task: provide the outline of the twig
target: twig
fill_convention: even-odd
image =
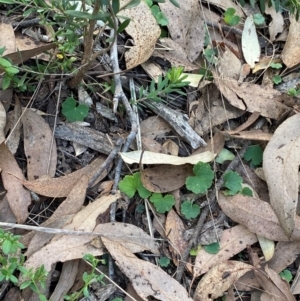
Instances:
[[[206,20],[205,22],[208,26],[213,27],[219,29],[220,29],[221,26],[221,29],[225,31],[234,33],[235,34],[242,36],[243,31],[235,27],[230,26],[223,24],[213,22]]]
[[[103,163],[100,168],[91,178],[88,185],[89,188],[93,186],[94,183],[97,179],[102,173],[105,169],[108,169],[111,163],[118,153],[122,144],[123,144],[124,140],[123,138],[119,138],[116,143],[114,148],[106,159]]]

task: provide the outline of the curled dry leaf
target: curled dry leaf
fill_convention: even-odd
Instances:
[[[187,163],[192,164],[197,164],[199,161],[204,162],[211,162],[215,156],[212,152],[208,151],[200,154],[192,155],[188,157],[180,157],[164,154],[138,150],[138,151],[127,152],[125,153],[119,153],[124,161],[129,164],[137,163],[148,164],[161,164],[182,165]]]
[[[247,246],[257,242],[257,238],[255,234],[251,232],[241,225],[238,225],[234,227],[223,231],[222,235],[220,239],[220,251],[216,254],[210,254],[203,249],[200,250],[197,255],[195,261],[193,277],[195,278],[207,272],[211,267],[228,260],[233,256],[237,254],[247,247]]]
[[[146,169],[141,171],[141,180],[145,188],[152,192],[160,192],[164,193],[178,189],[184,185],[187,177],[193,175],[193,166],[189,164],[177,166],[171,165],[162,165],[151,168]]]
[[[278,33],[282,33],[284,24],[284,21],[283,16],[281,12],[276,12],[275,7],[273,6],[266,5],[265,12],[265,13],[270,15],[272,19],[272,20],[269,25],[270,41],[274,41],[275,40]]]
[[[233,220],[238,223],[243,225],[250,231],[272,240],[279,241],[288,241],[289,239],[284,232],[279,223],[279,221],[271,206],[268,203],[255,198],[246,196],[239,194],[232,197],[226,197],[221,193],[219,193],[218,202],[224,213]]]
[[[156,42],[160,35],[161,31],[148,5],[142,0],[139,5],[129,9],[122,10],[121,15],[131,19],[129,24],[125,30],[134,40],[135,45],[127,52],[125,54],[126,65],[128,69],[130,69],[148,60],[153,53]],[[126,0],[121,0],[119,5],[123,6],[129,2]]]
[[[297,114],[289,118],[278,127],[266,148],[263,155],[263,168],[270,194],[270,202],[272,207],[277,215],[281,225],[288,237],[291,236],[295,225],[296,210],[298,201],[298,188],[299,184],[298,177],[298,173],[300,162],[300,154],[299,150],[300,146],[300,114]]]
[[[90,179],[94,174],[100,167],[105,160],[105,156],[100,156],[88,165],[68,175],[57,178],[51,178],[47,176],[43,176],[37,180],[33,181],[22,180],[22,184],[27,188],[39,194],[50,197],[67,197],[76,183],[81,177],[83,175],[87,175]],[[95,183],[97,183],[107,175],[108,170],[105,170],[99,177]]]
[[[57,154],[56,143],[52,131],[49,126],[42,117],[35,112],[28,109],[23,114],[22,120],[24,133],[24,148],[27,159],[27,176],[28,180],[35,180],[45,175],[49,175],[50,177],[54,177],[56,169],[57,159]]]
[[[176,280],[171,277],[159,267],[149,262],[139,259],[128,249],[119,243],[103,238],[103,242],[108,251],[115,260],[121,270],[130,280],[137,294],[146,301],[148,296],[152,296],[163,301],[193,301],[188,296],[186,289],[181,286]]]
[[[252,270],[254,268],[250,265],[246,264],[242,262],[234,261],[226,261],[228,262],[218,264],[209,270],[203,277],[198,284],[194,296],[194,301],[211,301],[223,295],[224,292],[228,290],[230,286],[234,284],[242,276],[247,272]]]
[[[4,187],[7,191],[6,196],[11,209],[16,218],[18,223],[23,223],[27,218],[29,214],[28,207],[31,203],[31,199],[29,191],[25,189],[19,179],[23,179],[23,175],[21,170],[18,165],[14,157],[7,147],[3,142],[0,146],[0,168],[2,171],[1,175]]]

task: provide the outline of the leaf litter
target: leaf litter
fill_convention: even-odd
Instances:
[[[300,227],[298,196],[299,185],[298,132],[298,94],[297,75],[280,85],[271,78],[292,72],[291,68],[300,63],[298,34],[299,22],[292,15],[286,24],[290,31],[285,35],[284,14],[271,6],[260,11],[265,19],[265,31],[257,25],[250,6],[241,7],[231,0],[221,1],[194,1],[180,2],[180,8],[167,1],[156,6],[168,21],[164,29],[160,27],[149,6],[143,0],[138,6],[125,9],[118,16],[121,23],[130,18],[129,26],[118,37],[119,57],[111,56],[112,64],[103,63],[109,58],[104,55],[101,65],[92,66],[85,83],[91,83],[93,75],[100,85],[87,96],[93,101],[102,103],[97,112],[92,105],[85,120],[90,127],[83,129],[75,123],[64,122],[78,117],[64,114],[60,104],[71,96],[75,98],[80,91],[71,91],[65,81],[63,94],[58,93],[57,77],[45,73],[48,80],[40,81],[40,92],[29,102],[34,87],[21,81],[12,83],[9,89],[0,91],[0,115],[1,223],[12,222],[11,227],[25,224],[43,227],[48,233],[29,230],[23,234],[21,241],[27,248],[24,267],[34,269],[43,264],[50,273],[59,269],[62,277],[57,284],[52,281],[51,301],[61,300],[87,269],[82,260],[84,254],[89,253],[98,257],[109,253],[118,267],[111,276],[137,300],[145,300],[150,296],[160,300],[214,300],[227,294],[228,301],[236,294],[242,300],[295,300],[299,291],[299,264],[295,261],[299,253]],[[0,42],[6,49],[2,57],[11,59],[13,66],[22,65],[19,79],[25,80],[28,69],[35,62],[66,62],[58,56],[51,59],[51,53],[56,46],[53,26],[38,25],[48,36],[49,42],[33,40],[31,30],[20,31],[11,17],[2,17],[0,24]],[[170,67],[184,66],[184,73],[193,78],[193,83],[187,88],[183,88],[185,95],[173,93],[164,96],[167,105],[158,104],[158,111],[149,105],[150,99],[138,101],[140,125],[135,125],[126,105],[119,111],[115,101],[121,94],[134,100],[134,95],[123,91],[129,91],[128,75],[134,83],[136,92],[140,91],[140,85],[147,86],[148,79],[141,67],[158,81]],[[119,191],[113,180],[132,174],[143,188],[143,193],[149,197],[150,203],[135,194],[129,197]],[[116,139],[132,135],[130,127],[140,131],[140,141],[121,152]],[[224,12],[231,7],[242,20],[235,28],[224,24]],[[214,167],[201,178],[193,168],[200,161]],[[195,143],[186,139],[187,129],[192,130],[194,141],[206,140],[207,145],[194,149]],[[292,270],[292,286],[278,275],[286,269]],[[234,158],[213,161],[222,150],[230,151]],[[253,169],[262,164],[265,183],[256,176]],[[190,208],[197,208],[197,214],[185,214],[183,203],[188,202]],[[168,267],[158,266],[159,258],[167,257],[172,262]],[[205,246],[216,243],[220,251],[212,255]],[[121,170],[113,159],[118,155],[127,165]],[[85,146],[80,156],[70,141]],[[246,196],[239,193],[246,184],[253,196]],[[102,109],[111,106],[110,100],[114,102],[109,118]],[[260,152],[252,153],[253,146],[263,151],[263,159]],[[270,51],[268,39],[277,47]],[[116,89],[110,81],[114,72]],[[101,47],[107,42],[101,34],[97,37],[104,42]],[[154,74],[150,69],[151,64],[156,66]],[[111,294],[118,289],[112,284]],[[240,295],[239,290],[247,291],[246,295]],[[128,68],[118,79],[118,73]],[[96,296],[90,285],[88,291]],[[27,301],[26,293],[22,293],[22,298]],[[44,115],[39,115],[33,110],[39,110]],[[6,295],[14,293],[11,288]],[[110,288],[107,283],[101,288]],[[52,234],[51,230],[61,230]]]

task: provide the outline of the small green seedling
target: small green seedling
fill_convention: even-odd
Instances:
[[[191,201],[184,201],[181,205],[181,213],[186,217],[184,218],[191,219],[196,218],[200,213],[200,206],[197,204],[193,204],[193,202]]]
[[[4,75],[2,79],[2,89],[4,90],[8,88],[9,88],[10,85],[15,75],[15,74],[19,73],[19,69],[15,68],[11,62],[7,59],[2,57],[0,57],[0,74],[4,72]],[[5,47],[1,47],[3,48],[0,48],[0,56],[2,56],[5,50]]]
[[[288,270],[287,269],[283,270],[283,271],[279,273],[280,277],[289,283],[292,279],[293,278],[292,273]]]
[[[204,193],[211,187],[214,176],[214,173],[208,163],[199,162],[193,167],[193,171],[195,175],[196,176],[189,176],[186,180],[186,187],[195,194]]]
[[[160,193],[153,193],[150,198],[149,200],[152,202],[155,208],[158,213],[162,213],[169,212],[175,203],[175,201],[174,196],[170,195],[166,195],[164,196]]]
[[[203,248],[201,245],[197,246],[196,248],[192,248],[190,251],[190,255],[193,256],[197,256],[198,252]]]
[[[248,147],[244,155],[244,159],[247,161],[251,162],[254,166],[258,166],[261,165],[263,157],[263,151],[260,145],[252,145]]]
[[[239,192],[243,195],[252,197],[253,196],[253,192],[252,191],[249,187],[243,187],[243,189]]]
[[[288,90],[288,95],[296,97],[296,96],[300,95],[300,89],[295,90],[297,89],[294,88],[292,88]]]
[[[77,107],[76,100],[72,97],[68,97],[62,104],[62,114],[66,117],[68,121],[72,122],[79,121],[83,121],[84,119],[88,114],[89,109],[87,105],[83,104],[79,104]]]
[[[224,16],[224,20],[228,25],[233,26],[237,25],[240,21],[240,17],[234,13],[236,13],[236,10],[234,8],[230,7],[225,11]]]
[[[137,172],[132,175],[129,175],[125,176],[123,180],[119,182],[119,189],[129,197],[132,198],[135,194],[137,191],[141,198],[148,198],[151,194],[151,192],[146,189],[143,185],[141,181],[141,179],[140,172]]]
[[[170,195],[167,195],[163,196],[162,194],[158,193],[153,193],[147,190],[143,185],[141,181],[141,179],[140,172],[137,172],[132,175],[128,175],[124,177],[124,178],[119,184],[119,189],[129,197],[132,198],[135,194],[137,191],[141,198],[149,198],[150,196],[150,200],[153,204],[158,213],[164,213],[170,211],[173,206],[175,202],[174,196]]]
[[[274,63],[274,62],[270,64],[270,67],[274,69],[281,69],[282,68],[282,64],[280,63]]]
[[[256,25],[261,25],[265,23],[265,19],[262,14],[258,13],[253,15],[253,20]]]
[[[282,81],[282,77],[278,75],[275,75],[275,77],[274,75],[272,79],[275,84],[280,84]]]
[[[165,257],[161,257],[158,261],[159,265],[162,267],[168,267],[170,263],[170,259],[169,258],[164,256]]]
[[[224,187],[225,187],[229,190],[225,191],[225,195],[234,195],[238,193],[242,190],[242,179],[238,173],[237,172],[229,171],[224,176]]]
[[[226,161],[232,161],[235,157],[235,155],[227,149],[225,148],[223,148],[216,158],[215,161],[220,164],[222,164]]]
[[[213,244],[203,246],[206,252],[210,254],[217,254],[220,250],[220,245],[217,241],[216,243],[211,243]]]
[[[162,26],[167,26],[169,23],[167,17],[165,15],[160,9],[158,5],[154,5],[150,7],[152,14],[155,18],[158,24]]]

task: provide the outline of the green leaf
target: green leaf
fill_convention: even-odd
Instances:
[[[88,114],[89,109],[87,105],[83,104],[78,104],[80,105],[76,106],[76,102],[74,98],[70,97],[69,96],[62,104],[62,114],[66,117],[68,121],[72,122],[79,121],[83,121],[83,120]]]
[[[129,2],[123,9],[127,9],[132,8],[140,4],[141,0],[133,0]]]
[[[152,202],[158,213],[162,213],[169,212],[175,203],[175,201],[174,196],[170,195],[161,196],[163,195],[159,193],[153,193],[151,197],[150,196],[150,201]]]
[[[151,0],[145,0],[146,4],[150,7],[153,5],[153,1]]]
[[[209,164],[207,163],[199,162],[193,167],[193,171],[195,175],[196,176],[189,176],[186,180],[186,187],[191,191],[196,194],[203,193],[205,192],[211,187],[213,178],[214,178],[214,174]]]
[[[162,26],[166,26],[170,23],[169,22],[167,18],[163,12],[159,12],[155,17],[157,21],[158,24]]]
[[[218,242],[214,243],[213,243],[209,245],[205,245],[204,248],[207,253],[212,254],[217,254],[219,251],[220,250],[220,246]]]
[[[19,73],[19,69],[18,69],[14,67],[9,67],[4,70],[9,74],[12,75]]]
[[[247,196],[251,196],[252,198],[253,194],[252,190],[248,187],[245,187],[241,190],[241,194]]]
[[[258,13],[253,15],[253,20],[256,25],[261,25],[265,23],[265,19],[262,14]]]
[[[227,149],[223,148],[216,158],[216,160],[215,160],[217,163],[222,164],[226,161],[232,161],[235,157],[235,155]]]
[[[159,265],[162,267],[168,267],[170,263],[170,259],[169,258],[164,256],[165,257],[161,257],[158,261]]]
[[[0,0],[0,3],[5,4],[14,4],[17,2],[13,0]]]
[[[20,285],[20,289],[23,290],[31,285],[31,281],[29,280],[24,282]]]
[[[235,15],[235,11],[236,12],[234,8],[231,7],[227,9],[224,14],[224,21],[228,24],[232,26],[234,26],[238,24],[240,20],[240,17],[237,15]]]
[[[8,61],[8,60],[4,58],[0,58],[0,67],[2,67],[4,69],[11,67],[12,67],[12,63]]]
[[[5,239],[2,245],[2,250],[4,254],[9,255],[7,254],[11,253],[12,242],[10,240],[6,239],[6,241]]]
[[[229,189],[228,194],[229,195],[234,195],[238,193],[242,188],[242,179],[238,173],[237,172],[229,171],[224,176],[224,186]]]
[[[179,3],[175,0],[170,0],[171,3],[176,7],[180,8],[180,7]]]
[[[140,176],[140,172],[138,172],[131,175],[129,175],[125,176],[123,180],[119,182],[119,189],[129,197],[132,198],[136,192],[138,192],[141,198],[148,198],[151,194],[151,192],[146,189],[142,184]]]
[[[190,251],[190,255],[193,256],[197,256],[198,252],[202,249],[202,246],[199,245],[197,248],[192,248]]]
[[[292,273],[288,270],[287,269],[283,270],[283,271],[279,273],[280,277],[289,283],[292,279],[293,278]]]
[[[112,0],[112,6],[114,14],[117,15],[117,14],[120,10],[120,1],[118,0]]]
[[[181,213],[188,219],[196,218],[200,213],[200,209],[199,205],[195,204],[192,203],[194,202],[188,201],[184,201],[181,205]]]
[[[13,284],[17,284],[18,283],[18,279],[13,275],[10,275],[9,279]]]
[[[260,145],[252,145],[248,147],[244,155],[244,159],[247,161],[252,161],[250,162],[254,165],[259,165],[262,163],[263,155],[263,151]]]
[[[278,84],[282,82],[282,80],[281,76],[277,75],[275,75],[275,77],[274,75],[272,79],[275,84]]]
[[[118,28],[117,33],[118,34],[125,30],[125,29],[129,24],[131,20],[130,19],[126,19],[128,20],[125,20],[122,22]]]
[[[271,63],[270,66],[271,68],[276,69],[281,69],[282,68],[282,64],[278,63]]]

